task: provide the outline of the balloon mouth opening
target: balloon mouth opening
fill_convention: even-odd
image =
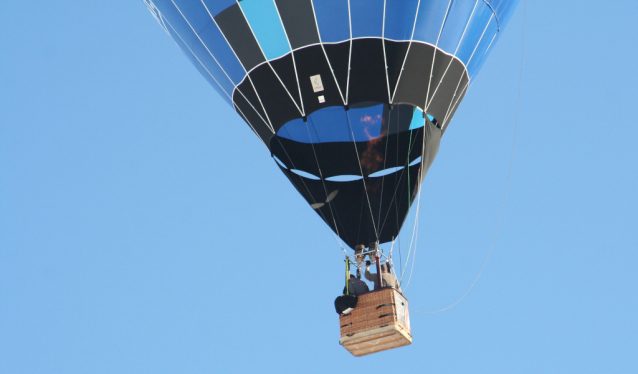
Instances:
[[[305,121],[300,118],[288,122],[272,137],[269,144],[274,161],[312,208],[349,245],[377,238],[383,243],[392,240],[402,225],[425,173],[438,147],[439,131],[433,131],[433,117],[408,104],[392,105],[381,103],[367,103],[362,105],[327,107],[309,114]]]
[[[320,109],[306,116],[294,119],[286,123],[277,131],[276,136],[303,143],[318,144],[332,142],[363,142],[372,141],[404,131],[415,130],[423,127],[427,120],[438,127],[438,122],[434,116],[428,113],[424,115],[421,110],[409,104],[400,104],[390,105],[383,103],[367,101],[346,106],[331,106]]]

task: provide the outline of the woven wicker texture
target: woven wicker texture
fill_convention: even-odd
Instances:
[[[411,344],[410,329],[397,320],[396,305],[397,291],[390,288],[380,290],[368,293],[359,296],[356,308],[348,314],[340,316],[340,329],[342,345],[356,357]]]
[[[372,330],[377,331],[381,330],[380,332],[367,335],[342,343],[343,346],[352,354],[357,357],[359,357],[378,352],[404,346],[411,344],[411,337],[404,331],[397,330],[397,326],[388,326],[383,328]]]

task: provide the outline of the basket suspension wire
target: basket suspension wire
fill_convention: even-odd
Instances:
[[[405,272],[405,271],[409,265],[410,257],[412,250],[412,245],[414,241],[415,235],[418,229],[418,216],[420,205],[420,199],[421,195],[420,182],[423,169],[424,162],[423,157],[425,149],[425,136],[426,114],[425,109],[423,113],[423,118],[424,123],[423,127],[424,131],[422,146],[421,157],[421,163],[417,177],[417,182],[416,187],[418,190],[417,208],[415,214],[415,221],[408,250],[408,254],[406,260],[406,264],[402,271],[401,275],[400,284],[402,284]],[[408,157],[408,205],[411,201],[410,188],[409,165],[409,155]],[[414,252],[412,255],[414,264],[414,257],[416,253],[416,247],[415,245]],[[408,154],[410,154],[412,145],[411,142],[412,139],[410,137],[410,150]]]
[[[348,258],[346,257],[345,261],[346,265],[346,286],[345,284],[346,290],[346,295],[349,295],[349,283],[350,267],[350,263]]]
[[[422,151],[422,158],[418,176],[419,180],[417,187],[418,188],[417,207],[415,214],[415,225],[413,230],[414,238],[414,250],[409,278],[404,290],[405,291],[410,284],[411,278],[413,273],[416,255],[418,241],[419,227],[419,217],[421,196],[422,190],[420,187],[420,182],[422,178],[424,171],[424,164],[423,155],[425,151],[425,136],[423,140]],[[426,111],[423,112],[424,118],[424,129],[426,122]],[[412,245],[411,241],[410,248]]]
[[[384,160],[383,169],[385,170],[387,166],[386,163],[388,150],[387,148],[389,141],[389,134],[391,129],[392,123],[392,115],[393,105],[389,103],[388,110],[388,121],[386,133],[386,139],[387,137],[384,153]],[[379,231],[382,231],[385,224],[385,219],[383,223],[381,222],[381,218],[383,191],[386,177],[385,174],[382,178],[381,197],[381,201],[379,205],[379,214],[377,224],[378,227],[380,227]],[[395,201],[395,207],[397,203],[396,194],[397,189],[400,179],[399,181],[395,176],[394,181],[394,189],[395,193],[392,200]],[[392,252],[396,238],[394,235],[392,238],[392,245],[389,258],[390,267],[392,268]],[[412,134],[413,130],[410,130],[410,134],[409,153],[412,148]],[[408,168],[407,172],[408,176],[408,187],[409,185],[409,155],[406,161],[406,165]],[[398,153],[399,147],[397,147],[397,161],[398,159]],[[399,116],[399,123],[400,121],[400,112],[396,114]],[[391,209],[392,203],[391,200],[389,209]],[[397,142],[399,140],[397,136]],[[398,213],[397,215],[397,221],[398,219]],[[397,225],[398,227],[398,220]]]
[[[368,193],[364,175],[361,164],[361,161],[357,147],[356,141],[349,114],[349,110],[346,110],[346,117],[349,129],[352,136],[353,143],[362,178],[363,187],[368,205],[369,211],[370,216],[373,227],[375,234],[377,244],[379,240],[379,233],[377,229],[376,225],[374,221],[374,216],[370,200]]]
[[[341,240],[339,235],[339,231],[337,223],[335,219],[336,209],[333,211],[332,202],[328,200],[327,202],[333,222],[335,230],[331,232],[336,239],[344,254],[347,256],[346,250],[343,248],[343,244]],[[324,193],[328,196],[328,194],[320,164],[316,153],[308,125],[308,121],[306,121],[306,128],[308,133],[314,156],[319,172],[322,183],[324,189]],[[309,117],[318,139],[319,137],[316,131],[312,117]],[[325,216],[322,215],[325,221]]]
[[[277,139],[279,143],[291,164],[296,170],[296,167],[292,159],[279,139]],[[326,227],[331,233],[335,238],[338,244],[342,249],[345,255],[345,249],[343,249],[343,246],[341,240],[338,235],[335,235],[335,232]],[[301,177],[301,181],[306,191],[310,197],[312,201],[317,202],[317,201],[314,197],[302,178]],[[325,222],[329,222],[321,211],[318,211],[321,216],[324,220]],[[337,230],[336,221],[335,223],[335,230]],[[334,215],[333,218],[334,220]]]
[[[389,136],[392,123],[392,106],[390,103],[388,106],[388,117],[386,129],[385,140],[385,146],[383,162],[383,166],[382,170],[385,170],[387,166],[386,164],[389,139]],[[379,231],[382,231],[383,225],[381,225],[381,214],[383,206],[383,193],[385,184],[385,180],[386,176],[384,174],[382,177],[380,198],[379,207],[378,217],[377,222],[377,226],[381,227]],[[396,187],[396,177],[395,179],[395,189]],[[383,138],[383,135],[379,136]]]
[[[389,204],[389,209],[392,209],[392,205],[394,204],[396,223],[397,226],[399,226],[399,222],[398,205],[399,202],[396,195],[398,190],[398,185],[405,174],[403,171],[400,178],[398,180],[395,176],[394,193],[392,198]],[[393,238],[393,246],[395,240],[398,239],[398,247],[400,259],[400,264],[401,270],[403,267],[402,263],[401,244],[401,236],[399,235]],[[382,224],[380,220],[379,221],[380,228],[377,231],[382,231],[386,221],[388,217],[388,212]],[[410,153],[412,148],[412,134],[413,130],[410,130],[410,144],[408,149],[408,153]],[[396,137],[397,143],[396,151],[396,155],[397,161],[399,154],[399,137]],[[388,129],[385,133],[389,134],[390,126],[391,115],[390,114]],[[399,124],[401,122],[400,115],[400,111],[397,114]],[[406,160],[406,167],[409,167],[409,156]],[[385,155],[384,160],[387,156],[387,142],[386,145]],[[392,106],[390,103],[389,111],[392,112]],[[384,161],[384,170],[386,166]],[[383,182],[382,187],[383,189]],[[380,210],[381,212],[381,205]],[[408,209],[409,212],[409,206]]]
[[[519,77],[519,82],[516,115],[512,148],[507,181],[502,205],[495,233],[486,258],[476,278],[464,294],[460,298],[450,305],[442,309],[434,311],[426,312],[415,310],[410,307],[409,311],[424,314],[433,314],[445,311],[453,307],[465,298],[477,282],[483,271],[492,252],[502,219],[507,196],[509,189],[515,150],[517,132],[519,119],[522,84],[522,79],[524,55],[524,49],[525,45],[524,41],[525,37],[526,15],[526,0],[523,1],[523,19],[522,38],[521,57]]]
[[[412,149],[412,131],[414,130],[410,130],[410,134],[408,152],[408,158],[407,163],[408,161],[407,174],[407,178],[408,198],[407,202],[408,206],[408,212],[411,204],[410,197],[410,175],[409,160],[409,156]]]
[[[398,242],[399,257],[400,263],[400,269],[399,269],[402,273],[403,266],[402,261],[401,244],[401,239],[399,234],[397,238]]]
[[[329,229],[330,232],[334,237],[345,256],[347,256],[347,253],[339,234],[338,226],[335,219],[335,212],[333,210],[331,202],[328,202],[328,206],[331,214],[335,230],[334,231]],[[306,122],[306,127],[309,137],[315,159],[317,165],[324,189],[324,193],[328,196],[328,195],[321,169],[310,133],[307,121]],[[290,157],[283,146],[283,145],[279,140],[279,142],[291,163],[295,167]],[[316,202],[314,198],[310,193],[310,191],[302,180],[302,184],[303,183],[312,199]],[[325,216],[319,211],[324,220],[324,221],[328,222]],[[312,123],[314,129],[314,124],[311,117],[309,117]]]
[[[391,274],[393,271],[396,277],[397,272],[394,270],[394,266],[392,258],[394,245],[395,243],[395,238],[393,235],[392,240],[392,242],[390,251],[389,256],[389,263],[390,261],[389,271]]]
[[[417,208],[415,214],[414,223],[409,246],[408,258],[406,260],[406,266],[403,271],[401,281],[402,282],[405,271],[410,264],[410,254],[412,254],[412,268],[413,270],[416,253],[416,243],[415,239],[418,235],[418,227],[419,219],[418,215],[420,206],[420,191],[419,193],[419,199],[417,203]],[[411,278],[411,270],[409,278]],[[414,246],[414,251],[411,250]],[[408,288],[407,286],[402,289]],[[408,283],[409,285],[409,280]]]
[[[401,243],[401,237],[399,233],[398,235],[398,246],[400,262],[400,269],[402,272],[403,266],[402,262]],[[397,199],[394,199],[395,214],[396,220],[396,226],[399,227],[399,224],[398,203]],[[396,158],[398,161],[399,157],[399,138],[397,135],[396,152]],[[397,186],[398,182],[395,176],[395,191],[397,190]],[[399,119],[399,123],[400,121],[400,111],[397,115]]]
[[[407,199],[408,209],[408,213],[409,213],[411,201],[410,188],[410,177],[409,156],[411,153],[413,144],[412,143],[412,130],[410,130],[410,139],[408,151],[408,158],[406,162],[407,164],[407,181],[408,195]],[[402,271],[401,275],[400,284],[402,283],[405,271],[408,265],[410,259],[412,244],[412,240],[408,249],[408,254],[406,258],[406,267]],[[423,142],[425,142],[425,134],[424,132]],[[421,163],[423,164],[423,155],[422,159]],[[415,234],[413,230],[412,236]],[[425,123],[425,117],[424,120]]]
[[[414,245],[415,247],[413,255],[411,268],[409,278],[404,290],[405,291],[410,284],[411,278],[413,273],[416,256],[417,247],[418,235],[418,231],[417,232],[416,237]],[[418,230],[418,218],[417,216],[416,221],[416,225],[415,230]],[[417,212],[416,214],[418,215],[418,206],[417,208]]]

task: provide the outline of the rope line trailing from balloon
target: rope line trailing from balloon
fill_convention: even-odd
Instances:
[[[449,14],[452,3],[452,0],[450,0],[447,7],[446,12],[437,37],[429,76],[423,111],[424,121],[423,147],[420,171],[422,171],[424,162],[423,157],[423,152],[425,144],[425,127],[427,108],[428,104],[427,99],[429,97],[437,51],[441,35]],[[406,268],[403,269],[401,277],[401,283],[402,283],[405,271],[409,263],[410,255],[416,232],[418,228],[418,215],[420,204],[421,191],[419,187],[417,207],[414,225],[409,247],[408,254],[406,261]],[[408,190],[409,188],[409,166],[408,164]],[[413,265],[416,252],[416,247],[413,255]],[[410,193],[408,193],[408,204],[410,204]],[[420,173],[417,177],[418,178],[422,177]],[[417,182],[417,189],[419,186],[419,182]],[[409,278],[411,279],[412,270]],[[445,73],[447,73],[447,68]],[[415,22],[416,24],[416,17]]]
[[[419,215],[420,210],[421,192],[419,188],[417,206],[415,215],[415,219],[408,255],[406,262],[407,267],[412,246],[414,243],[414,251],[412,255],[412,263],[409,277],[406,286],[402,289],[406,291],[410,284],[415,262],[418,239]],[[429,96],[429,85],[428,88],[428,93],[426,96],[426,102],[424,108],[424,127],[425,125],[425,115],[430,104],[432,103],[440,85],[445,79],[445,77],[453,60],[451,59],[447,66],[442,78],[433,93],[428,103],[427,97]],[[462,96],[462,94],[457,98],[456,103],[450,102],[447,111],[443,120],[441,123],[441,132],[443,129],[454,108],[459,102]],[[484,36],[487,29],[494,15],[492,15],[486,25],[466,65],[468,66]],[[454,94],[456,96],[464,75],[462,75],[457,83]],[[462,36],[455,50],[454,54],[456,55],[461,44],[463,37]],[[421,176],[423,173],[423,159],[419,170]],[[473,9],[470,19],[474,13],[479,0],[477,0]],[[425,137],[424,140],[422,154],[423,156],[425,149]],[[404,273],[402,273],[401,280],[401,285],[403,281]],[[470,22],[464,30],[463,35],[464,35]],[[469,82],[469,75],[468,77],[468,84]]]
[[[467,296],[479,279],[491,255],[500,226],[502,219],[507,196],[509,189],[514,156],[519,118],[522,81],[524,54],[524,46],[526,15],[526,0],[524,0],[523,21],[521,59],[519,77],[519,82],[517,103],[517,107],[515,125],[513,141],[507,182],[503,201],[496,230],[489,250],[486,258],[477,276],[474,281],[465,293],[456,301],[452,304],[442,309],[436,311],[426,312],[415,310],[410,307],[409,311],[424,314],[435,314],[450,309],[461,301]]]

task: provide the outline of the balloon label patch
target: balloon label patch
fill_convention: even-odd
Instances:
[[[318,73],[318,75],[311,76],[310,78],[314,93],[319,92],[320,92],[324,90],[324,87],[322,83],[321,77]]]

